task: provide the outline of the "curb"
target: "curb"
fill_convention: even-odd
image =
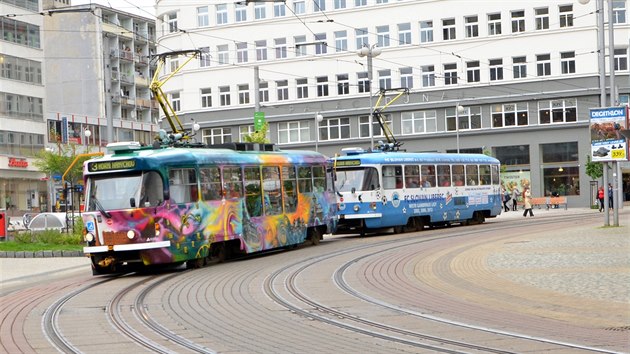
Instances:
[[[0,258],[42,258],[65,257],[86,257],[82,251],[68,251],[60,250],[58,251],[0,251]]]

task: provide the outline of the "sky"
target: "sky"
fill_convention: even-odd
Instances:
[[[93,3],[111,7],[118,10],[150,18],[155,18],[155,11],[154,7],[156,0],[72,0],[72,5],[77,5],[88,4]]]

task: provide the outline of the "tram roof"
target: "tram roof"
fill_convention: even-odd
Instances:
[[[425,164],[440,163],[470,163],[493,164],[498,164],[499,160],[493,157],[482,154],[458,154],[436,153],[391,152],[364,152],[362,153],[350,154],[336,157],[337,160],[360,160],[362,164],[390,164],[413,163]]]

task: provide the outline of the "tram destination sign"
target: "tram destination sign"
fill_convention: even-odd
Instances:
[[[345,167],[360,166],[361,164],[361,160],[359,159],[353,159],[349,160],[337,160],[335,164],[336,164],[337,167]]]
[[[136,165],[136,161],[133,159],[126,160],[106,161],[96,161],[88,163],[88,172],[100,172],[116,170],[133,169]]]

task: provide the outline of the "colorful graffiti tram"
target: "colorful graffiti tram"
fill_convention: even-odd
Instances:
[[[326,170],[326,157],[316,152],[302,151],[283,152],[275,149],[273,145],[243,143],[209,147],[142,147],[138,144],[121,143],[110,146],[112,154],[87,161],[84,165],[84,176],[86,189],[86,212],[82,213],[87,244],[83,251],[91,258],[93,274],[116,273],[147,266],[185,263],[189,268],[204,265],[212,257],[224,258],[233,253],[250,253],[297,245],[307,240],[317,245],[323,234],[333,232],[336,221],[336,203],[331,180]]]
[[[454,223],[483,223],[485,219],[499,215],[502,209],[499,174],[500,166],[497,159],[481,154],[461,154],[415,153],[388,151],[367,152],[360,149],[344,149],[345,155],[334,158],[339,220],[337,233],[364,233],[386,228],[393,228],[395,233],[410,230],[422,230],[424,226],[447,225]]]

